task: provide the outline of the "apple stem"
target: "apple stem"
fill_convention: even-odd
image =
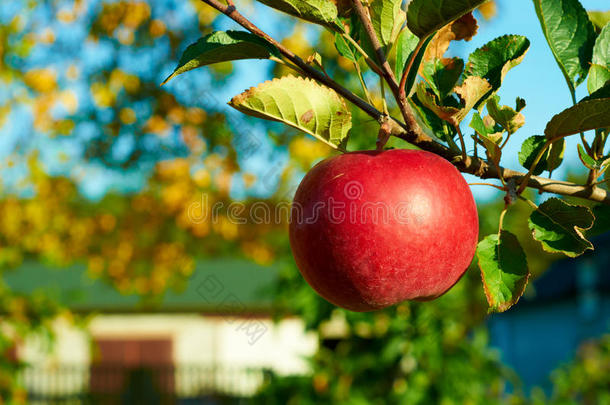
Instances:
[[[389,118],[385,115],[381,123],[376,144],[377,151],[382,151],[389,139],[392,134],[392,128],[389,122]]]

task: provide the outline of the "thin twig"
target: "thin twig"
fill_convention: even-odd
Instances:
[[[348,33],[343,33],[342,36],[345,39],[362,55],[367,63],[378,75],[382,75],[381,68],[377,65],[375,61],[370,58],[370,57],[352,37]]]
[[[457,132],[460,142],[460,143],[462,154],[464,161],[467,161],[468,157],[466,150],[466,147],[464,138],[459,124],[454,125],[454,126]]]
[[[363,89],[366,98],[369,104],[373,105],[372,99],[369,92],[363,77],[358,61],[352,61],[361,85]]]
[[[355,11],[358,16],[371,43],[376,52],[377,59],[382,71],[382,76],[388,85],[398,105],[408,129],[413,129],[418,127],[413,114],[405,96],[401,94],[398,82],[388,62],[381,43],[378,38],[368,13],[360,0],[351,0]]]
[[[508,209],[508,203],[505,202],[505,206],[500,215],[499,221],[498,232],[498,236],[499,236],[502,230],[503,226],[504,218]]]
[[[524,191],[527,186],[527,184],[535,169],[548,148],[552,142],[547,140],[541,149],[536,156],[528,171],[520,184],[519,189],[518,187],[517,194],[520,195]]]
[[[505,147],[509,140],[511,136],[511,133],[509,132],[507,132],[507,136],[505,140],[503,142],[500,147],[501,151]]]
[[[535,210],[537,210],[539,208],[537,204],[536,204],[532,201],[531,200],[520,195],[519,198],[520,199],[525,202],[531,207]]]
[[[354,9],[362,23],[366,33],[374,49],[375,49],[378,62],[381,68],[381,72],[384,78],[388,83],[389,87],[396,96],[398,95],[398,83],[388,62],[382,46],[376,34],[370,18],[360,0],[352,0],[354,7]]]
[[[592,151],[592,150],[585,137],[584,132],[580,132],[580,137],[586,152],[590,155]]]
[[[506,188],[501,186],[496,185],[491,183],[477,182],[473,183],[468,183],[469,186],[488,186],[493,187],[501,191],[506,191]]]
[[[606,178],[608,179],[601,180],[591,184],[590,186],[595,186],[606,183],[606,182],[610,181],[610,178]]]
[[[403,70],[401,80],[399,85],[400,91],[402,96],[406,98],[407,97],[406,90],[406,84],[409,74],[413,68],[414,62],[422,47],[425,43],[428,38],[420,38],[414,50],[410,56],[408,61]]]

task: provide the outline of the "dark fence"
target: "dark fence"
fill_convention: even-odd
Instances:
[[[20,380],[27,392],[29,404],[135,404],[158,405],[165,404],[212,404],[216,405],[249,403],[248,398],[252,397],[264,382],[265,372],[259,369],[231,369],[209,366],[151,366],[132,368],[108,365],[80,366],[64,366],[41,368],[27,368],[21,371]]]

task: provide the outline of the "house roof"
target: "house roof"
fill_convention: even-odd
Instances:
[[[197,262],[193,273],[181,291],[169,291],[155,300],[143,300],[139,295],[124,295],[103,280],[95,280],[86,275],[86,266],[82,264],[62,268],[49,266],[35,261],[29,261],[13,271],[7,271],[2,274],[2,278],[13,291],[29,295],[42,291],[73,311],[82,312],[98,311],[103,312],[202,312],[214,314],[248,314],[269,312],[271,308],[271,295],[266,293],[277,276],[277,268],[261,266],[245,260],[233,259],[216,259]]]

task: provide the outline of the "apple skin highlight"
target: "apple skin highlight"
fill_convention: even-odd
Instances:
[[[381,152],[369,151],[348,153],[329,158],[316,165],[304,178],[298,188],[293,203],[289,233],[290,243],[295,261],[305,280],[324,298],[335,305],[357,312],[378,310],[406,300],[430,300],[442,295],[458,281],[472,261],[478,240],[478,216],[475,202],[468,185],[458,170],[447,161],[432,153],[416,150],[390,150]]]

